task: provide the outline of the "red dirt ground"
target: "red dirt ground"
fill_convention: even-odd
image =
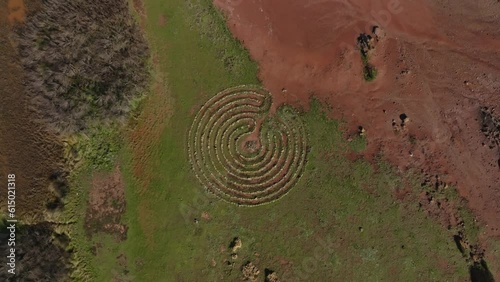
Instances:
[[[484,237],[500,237],[500,184],[499,149],[483,145],[487,141],[481,131],[480,106],[500,108],[500,2],[491,0],[481,0],[476,2],[440,0],[436,1],[318,0],[214,0],[215,4],[226,13],[231,31],[245,46],[260,65],[260,78],[273,95],[275,106],[286,103],[307,109],[311,95],[332,106],[335,118],[343,118],[352,132],[359,126],[365,127],[368,143],[366,157],[372,157],[380,153],[403,171],[413,167],[427,173],[439,175],[443,181],[455,185],[485,228]],[[381,26],[387,35],[377,43],[369,61],[378,69],[378,75],[374,82],[364,82],[360,53],[356,49],[356,37],[363,32],[369,33],[374,25]],[[404,130],[395,133],[391,120],[402,123],[399,117],[404,112],[410,119]]]

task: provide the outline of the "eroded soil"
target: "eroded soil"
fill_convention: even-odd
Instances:
[[[128,227],[122,223],[122,216],[126,209],[124,180],[121,174],[120,167],[116,165],[114,171],[107,173],[93,173],[92,187],[89,193],[89,197],[87,207],[87,211],[85,220],[86,230],[90,235],[100,232],[104,232],[113,235],[119,240],[126,240],[127,232]]]
[[[246,1],[214,0],[215,4],[223,10],[228,17],[228,25],[235,36],[240,39],[260,66],[260,79],[273,94],[276,107],[284,103],[307,109],[312,96],[329,104],[333,109],[333,117],[345,119],[348,132],[355,132],[362,125],[369,144],[364,156],[371,158],[381,154],[403,171],[413,168],[432,175],[439,175],[442,182],[456,186],[461,196],[465,198],[484,229],[483,239],[500,236],[500,174],[498,148],[490,146],[486,136],[481,132],[482,124],[481,107],[493,109],[500,107],[500,5],[499,1],[483,0],[477,2],[425,1],[412,2],[408,1],[328,0],[250,0]],[[368,56],[371,63],[378,71],[374,81],[368,82],[363,79],[363,62],[356,46],[356,38],[363,33],[371,34],[373,26],[379,26],[384,33]],[[495,268],[497,278],[500,270]],[[456,220],[448,217],[447,222]]]

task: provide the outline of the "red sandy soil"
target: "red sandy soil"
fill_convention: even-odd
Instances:
[[[440,176],[441,180],[456,186],[461,196],[468,200],[469,205],[485,228],[484,237],[500,237],[500,183],[499,150],[482,144],[487,142],[481,131],[480,106],[500,107],[500,2],[493,0],[468,1],[426,0],[422,1],[330,0],[214,0],[215,4],[227,14],[229,28],[250,52],[252,57],[260,64],[260,78],[273,95],[275,108],[284,103],[307,109],[311,95],[327,103],[334,109],[333,117],[344,119],[353,133],[359,125],[365,127],[368,142],[367,157],[381,154],[403,171],[412,168]],[[378,69],[378,75],[374,82],[364,82],[360,53],[356,48],[356,38],[361,32],[370,33],[373,25],[381,26],[387,35],[377,43],[374,51],[370,56],[370,62]],[[392,124],[393,118],[399,125],[402,112],[411,119],[403,131],[395,133]]]

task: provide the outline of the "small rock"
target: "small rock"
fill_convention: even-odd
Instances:
[[[256,281],[259,274],[260,274],[260,270],[251,262],[247,262],[242,268],[242,271],[243,279],[249,281]]]
[[[358,128],[358,132],[359,136],[363,136],[365,135],[366,131],[362,126],[359,126]]]
[[[233,253],[236,253],[238,249],[240,249],[242,246],[242,242],[240,238],[236,237],[237,238],[234,238],[230,245],[230,247]]]
[[[231,254],[231,258],[234,260],[235,260],[239,257],[238,256],[236,253],[232,253],[234,254]]]
[[[375,36],[377,40],[380,40],[384,38],[386,34],[384,30],[383,30],[378,26],[374,26],[373,25],[372,32]]]
[[[405,128],[406,125],[410,122],[410,118],[404,113],[400,115],[400,118],[402,122],[401,123],[401,127]]]
[[[407,75],[411,73],[411,71],[407,69],[401,71],[401,75]]]
[[[397,123],[396,124],[396,120],[392,119],[392,126],[395,133],[396,131],[396,133],[400,131],[400,129]]]
[[[400,116],[401,121],[403,121],[403,122],[409,117],[404,113],[403,112]]]
[[[265,282],[280,282],[280,281],[276,273],[277,272],[271,272],[266,275]]]

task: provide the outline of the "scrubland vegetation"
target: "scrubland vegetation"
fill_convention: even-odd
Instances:
[[[148,80],[148,72],[146,68],[148,49],[144,39],[136,23],[130,15],[127,1],[119,0],[90,1],[84,0],[68,1],[60,0],[46,0],[40,9],[29,15],[24,24],[19,27],[17,36],[19,53],[26,73],[26,88],[32,103],[32,109],[38,113],[42,121],[48,124],[50,128],[59,133],[68,134],[79,132],[97,123],[126,120],[127,116],[130,111],[130,103],[141,95]]]

